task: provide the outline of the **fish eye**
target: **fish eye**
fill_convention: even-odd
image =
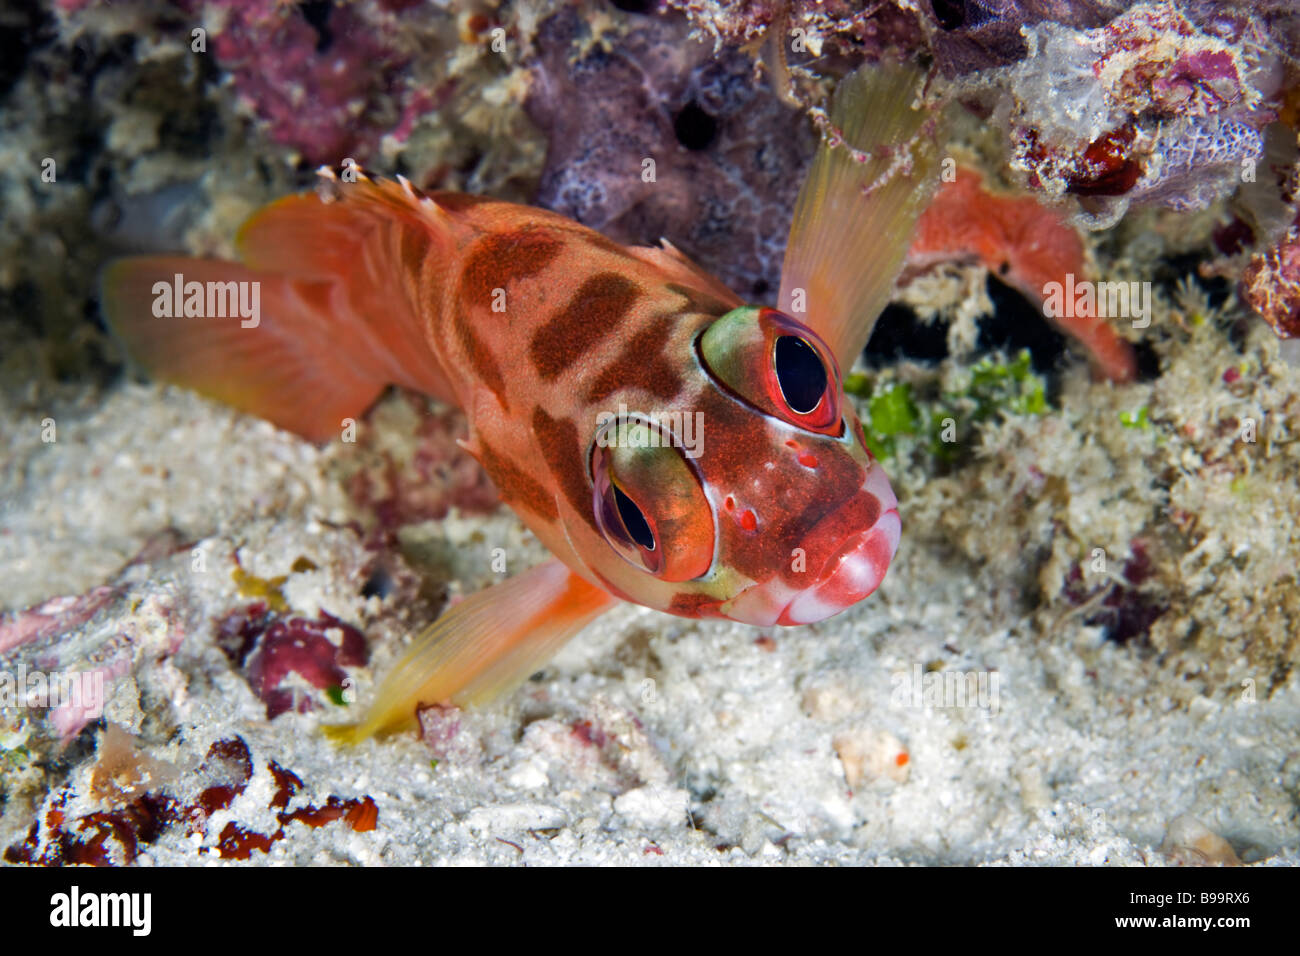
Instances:
[[[828,380],[826,369],[813,347],[797,336],[791,335],[781,335],[775,340],[773,364],[781,394],[792,411],[799,415],[807,415],[814,411],[823,398]]]
[[[639,546],[648,551],[654,551],[656,546],[654,535],[641,510],[617,485],[610,483],[618,515],[627,534]]]
[[[704,575],[713,564],[715,538],[714,517],[697,474],[667,431],[652,423],[631,418],[609,422],[597,433],[590,460],[594,492],[593,509],[597,527],[616,554],[635,566],[665,581],[687,581]]]
[[[695,341],[699,359],[712,378],[734,396],[761,411],[806,430],[834,437],[844,434],[840,408],[840,374],[834,357],[816,333],[790,316],[773,309],[750,306],[733,309],[706,327]]]

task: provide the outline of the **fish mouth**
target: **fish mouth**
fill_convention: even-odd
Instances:
[[[873,593],[881,583],[898,548],[901,536],[901,523],[896,498],[880,465],[873,465],[862,485],[862,491],[873,494],[883,510],[873,525],[844,539],[811,580],[817,582],[797,589],[776,577],[750,586],[722,606],[721,610],[730,619],[761,626],[809,624],[826,619],[845,610]]]
[[[901,519],[895,507],[881,515],[873,527],[848,538],[828,561],[818,576],[818,584],[801,591],[786,604],[776,622],[784,626],[818,622],[837,614],[862,600],[874,592],[883,580],[898,546],[901,535]]]

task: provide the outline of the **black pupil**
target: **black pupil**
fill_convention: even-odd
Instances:
[[[647,550],[653,551],[655,547],[654,536],[639,507],[615,485],[611,483],[620,517],[628,533],[638,545]]]
[[[776,340],[774,361],[777,378],[783,395],[789,408],[797,414],[808,414],[818,406],[827,386],[827,373],[817,352],[799,337],[786,335]]]

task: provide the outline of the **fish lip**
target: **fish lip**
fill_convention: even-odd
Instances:
[[[836,551],[823,567],[815,583],[795,594],[781,611],[777,622],[786,625],[806,624],[828,619],[859,603],[876,591],[884,580],[898,548],[901,532],[901,521],[896,507],[883,512],[872,526],[851,536]]]
[[[817,583],[815,587],[823,584],[840,569],[837,566],[865,545],[867,539],[876,529],[879,519],[869,528],[855,533],[847,537],[823,565],[816,576]]]
[[[874,458],[865,470],[865,476],[855,495],[868,494],[875,498],[880,507],[880,512],[870,525],[852,533],[841,541],[816,574],[814,588],[824,582],[831,565],[844,559],[851,548],[861,544],[861,540],[872,534],[891,513],[898,518],[898,502],[883,467]],[[806,534],[813,535],[825,524],[832,522],[836,519],[838,509],[834,509],[817,521]],[[852,497],[845,501],[853,501]]]

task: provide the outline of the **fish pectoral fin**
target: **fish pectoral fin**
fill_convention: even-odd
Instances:
[[[878,316],[889,301],[919,217],[929,203],[938,180],[938,150],[935,140],[936,112],[921,101],[924,72],[919,67],[868,63],[839,82],[829,119],[843,141],[822,141],[797,200],[783,266],[778,308],[803,322],[827,342],[843,371],[847,374],[866,344]]]
[[[377,689],[375,702],[359,724],[324,728],[327,735],[340,743],[356,743],[369,737],[415,727],[417,708],[422,705],[480,706],[516,687],[547,662],[563,645],[596,618],[620,601],[569,570],[561,561],[552,558],[526,572],[478,592],[450,608],[414,639],[413,645]]]

